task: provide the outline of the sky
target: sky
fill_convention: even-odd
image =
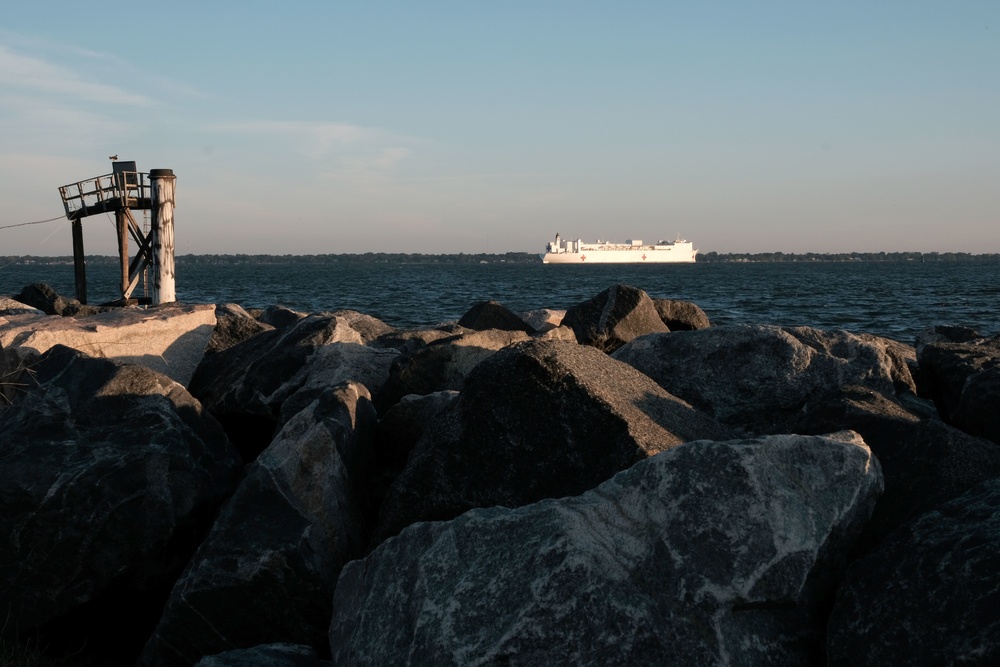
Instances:
[[[73,249],[67,220],[12,227],[64,214],[57,187],[112,172],[109,155],[136,161],[140,171],[169,167],[176,175],[175,241],[177,254],[473,253],[540,252],[551,238],[691,240],[701,252],[1000,252],[1000,1],[747,2],[534,1],[222,2],[215,0],[92,4],[35,0],[7,4],[0,20],[0,255],[70,255]],[[110,217],[90,216],[83,225],[87,254],[118,254]]]

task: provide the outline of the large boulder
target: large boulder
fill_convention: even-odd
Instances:
[[[498,508],[473,510],[451,521],[415,524],[343,570],[335,592],[330,642],[335,664],[370,665],[410,664],[707,665],[822,665],[825,610],[852,539],[869,514],[882,484],[877,461],[854,433],[834,437],[773,436],[757,440],[688,443],[642,461],[581,496],[541,502],[516,509]]]
[[[967,432],[1000,443],[1000,420],[996,419],[1000,411],[1000,336],[983,337],[968,329],[939,327],[918,337],[918,361],[931,396],[945,421]]]
[[[241,306],[237,304],[228,303],[216,305],[216,324],[205,353],[210,354],[228,349],[260,333],[274,329],[274,327],[257,320]]]
[[[561,324],[573,329],[579,342],[610,353],[636,337],[649,333],[670,331],[661,319],[653,300],[641,289],[617,283],[587,301],[568,308]]]
[[[892,534],[874,551],[853,563],[839,589],[829,622],[828,655],[830,667],[860,667],[892,664],[918,666],[945,665],[1000,665],[1000,479],[993,479],[914,521]]]
[[[101,308],[82,304],[78,299],[61,296],[49,285],[42,283],[35,283],[24,287],[20,293],[14,297],[17,301],[42,311],[47,314],[69,317],[86,316],[99,312]]]
[[[660,318],[670,331],[696,330],[708,328],[711,324],[707,314],[698,306],[692,302],[679,300],[661,299],[654,299],[653,303]]]
[[[234,487],[243,465],[218,424],[180,384],[147,368],[90,357],[60,345],[44,353],[22,378],[29,385],[0,418],[0,588],[8,627],[27,630],[102,596],[152,590],[176,575],[192,553],[210,515]],[[118,617],[95,617],[88,620],[105,631],[117,626],[121,636],[139,610],[117,609]]]
[[[364,483],[365,457],[375,423],[375,414],[364,386],[350,382],[332,390],[291,419],[252,465],[230,500],[224,506],[212,530],[173,589],[156,630],[147,644],[139,663],[150,666],[191,665],[200,658],[230,649],[279,642],[308,645],[320,651],[325,648],[334,585],[344,563],[363,554],[367,541],[359,483]]]
[[[82,318],[71,317],[11,318],[0,325],[0,345],[19,350],[25,355],[44,352],[55,345],[65,345],[95,357],[103,357],[122,362],[141,365],[168,376],[183,385],[189,383],[209,344],[216,322],[214,305],[190,305],[168,304],[148,309],[112,309]]]
[[[449,519],[471,508],[496,505],[521,506],[544,498],[580,494],[645,457],[693,439],[729,439],[731,431],[663,390],[644,375],[593,348],[568,342],[531,340],[509,346],[484,360],[469,374],[459,398],[437,415],[411,453],[405,469],[390,489],[384,503],[376,540],[385,539],[415,521]]]
[[[527,323],[518,315],[496,301],[491,300],[477,303],[459,319],[458,325],[470,329],[479,331],[493,329],[513,331],[522,331],[529,334],[534,333],[535,329]]]
[[[473,331],[435,340],[411,352],[402,354],[393,365],[388,379],[380,392],[376,396],[376,404],[381,414],[408,394],[429,394],[437,391],[462,389],[467,375],[476,365],[499,350],[515,342],[527,340],[528,336],[524,331],[489,330]]]
[[[396,330],[394,327],[375,317],[355,310],[342,309],[335,311],[331,314],[339,318],[360,334],[363,343],[368,344],[382,336],[390,334]]]
[[[792,432],[803,434],[819,434],[852,429],[860,434],[881,463],[885,489],[859,541],[859,550],[866,551],[907,522],[954,499],[985,480],[1000,477],[1000,446],[986,439],[975,437],[947,425],[938,419],[920,417],[886,395],[861,387],[846,387],[813,406],[788,426]]]
[[[0,317],[5,317],[27,315],[41,316],[46,314],[44,311],[11,298],[0,297]]]
[[[280,418],[282,404],[306,382],[309,376],[309,361],[321,347],[337,342],[363,344],[361,335],[339,316],[327,314],[306,316],[289,325],[261,333],[237,345],[206,357],[198,367],[190,384],[190,389],[221,422],[246,459],[251,460],[269,443]]]
[[[352,381],[362,383],[372,395],[378,393],[389,377],[390,369],[400,353],[393,349],[379,349],[351,342],[334,342],[318,348],[304,367],[304,377],[296,391],[281,404],[279,424],[283,423],[331,387],[344,382]]]
[[[827,331],[806,327],[782,327],[770,325],[726,325],[699,330],[647,335],[632,341],[614,353],[615,358],[633,366],[653,379],[665,389],[725,423],[757,433],[787,432],[788,422],[797,418],[829,393],[851,385],[862,386],[890,395],[900,392],[914,394],[916,389],[907,360],[916,356],[913,348],[885,338],[836,330]]]

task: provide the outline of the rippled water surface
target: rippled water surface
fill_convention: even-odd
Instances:
[[[834,328],[878,334],[912,344],[917,331],[938,324],[962,324],[990,334],[1000,331],[1000,264],[945,262],[768,263],[667,265],[596,265],[488,264],[484,265],[345,263],[323,265],[294,263],[260,265],[177,265],[177,292],[179,301],[195,303],[235,302],[251,308],[279,303],[306,312],[354,308],[400,327],[429,325],[457,319],[476,302],[492,298],[515,310],[568,307],[589,298],[613,284],[623,283],[639,287],[654,297],[691,300],[703,308],[714,324],[766,323]],[[15,294],[27,283],[46,282],[65,295],[74,295],[72,266],[9,266],[0,268],[0,295]],[[114,298],[115,267],[88,267],[88,294],[91,304]]]

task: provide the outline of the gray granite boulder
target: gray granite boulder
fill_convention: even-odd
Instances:
[[[380,392],[376,396],[376,404],[381,415],[407,394],[427,394],[444,390],[461,390],[468,374],[476,365],[499,350],[515,342],[527,340],[529,335],[522,331],[491,330],[473,331],[439,339],[399,357],[393,365],[388,379]]]
[[[306,317],[307,313],[296,311],[280,304],[276,304],[267,307],[261,311],[257,317],[261,323],[277,329],[282,329],[295,324],[300,320]]]
[[[308,315],[285,327],[264,332],[228,349],[205,357],[195,372],[189,389],[222,423],[234,444],[240,449],[247,461],[252,460],[270,441],[280,417],[282,403],[300,388],[309,377],[309,361],[322,346],[337,342],[363,343],[361,335],[342,318],[330,314]]]
[[[362,383],[374,396],[389,379],[390,369],[400,353],[393,349],[379,349],[352,342],[334,342],[319,347],[306,363],[303,369],[304,375],[297,389],[281,404],[279,424],[283,423],[331,387],[344,382],[352,381]]]
[[[561,324],[573,329],[579,342],[610,353],[636,337],[649,333],[670,331],[660,317],[652,299],[641,289],[617,283],[590,299],[567,310]]]
[[[92,357],[103,357],[122,362],[141,365],[168,376],[185,386],[189,383],[207,348],[216,324],[215,307],[211,305],[166,304],[152,309],[116,308],[83,317],[6,318],[0,321],[0,345],[21,351],[25,355],[41,353],[58,344],[77,349]]]
[[[274,329],[273,326],[258,321],[240,305],[231,303],[216,305],[216,324],[205,353],[211,354],[228,349],[260,333]]]
[[[885,338],[836,330],[827,331],[805,327],[781,327],[769,325],[726,325],[699,330],[647,335],[632,341],[614,353],[613,357],[636,368],[653,379],[666,390],[714,416],[719,421],[757,433],[786,432],[788,422],[797,418],[827,394],[844,386],[859,385],[890,395],[900,392],[914,394],[916,389],[907,360],[916,356],[913,348]]]
[[[19,294],[14,297],[17,301],[42,311],[47,314],[52,315],[77,317],[91,315],[101,311],[100,308],[83,304],[77,299],[60,295],[49,285],[42,283],[38,283],[25,286]]]
[[[376,417],[366,389],[357,383],[339,385],[288,421],[268,448],[249,466],[239,487],[223,507],[211,531],[174,588],[158,625],[143,652],[140,663],[147,666],[190,665],[202,657],[230,649],[279,642],[307,645],[319,650],[325,646],[334,585],[344,563],[363,554],[367,539],[362,494],[357,485],[362,482]]]
[[[580,494],[646,457],[690,440],[731,438],[733,432],[660,388],[646,376],[591,347],[566,342],[533,340],[512,345],[492,355],[472,370],[458,399],[437,415],[411,453],[407,465],[386,496],[375,540],[380,541],[416,521],[450,519],[470,508],[496,505],[521,506],[544,498]]]
[[[859,542],[859,549],[866,551],[907,522],[954,499],[985,480],[1000,477],[1000,445],[953,428],[935,418],[922,418],[888,396],[862,387],[846,387],[811,408],[788,426],[791,432],[803,434],[819,434],[842,430],[853,430],[860,434],[880,462],[885,488]]]
[[[696,330],[708,328],[711,324],[707,314],[698,306],[692,302],[679,300],[661,299],[654,299],[653,303],[660,318],[670,331]]]
[[[756,440],[689,443],[641,461],[585,494],[509,509],[498,507],[471,511],[451,521],[415,524],[343,570],[336,589],[329,639],[335,665],[427,664],[622,665],[822,665],[825,610],[854,535],[868,516],[882,485],[877,461],[854,433],[833,437],[773,436]]]
[[[936,510],[925,514],[892,534],[875,550],[853,563],[839,589],[829,622],[828,655],[830,667],[966,665],[1000,665],[1000,479],[993,479],[972,489]]]
[[[0,297],[0,317],[5,317],[27,315],[42,316],[46,314],[44,311],[11,298]]]
[[[177,574],[193,551],[207,518],[233,489],[243,465],[218,424],[180,384],[147,368],[90,357],[58,345],[39,357],[23,380],[31,385],[0,417],[0,593],[9,626],[25,631],[112,591],[149,591]],[[126,626],[127,618],[93,618],[95,625]]]
[[[534,332],[543,333],[560,326],[565,315],[566,311],[558,309],[536,309],[519,313],[519,317],[535,330]]]
[[[373,316],[358,311],[343,309],[335,311],[331,314],[339,318],[360,334],[363,343],[368,344],[381,337],[392,333],[397,330],[383,321]]]
[[[439,327],[424,329],[407,329],[394,331],[381,335],[369,343],[372,347],[396,349],[402,353],[412,353],[435,341],[468,333],[472,331],[456,325],[448,325]]]
[[[1000,367],[1000,336],[983,337],[968,329],[940,327],[917,337],[918,361],[930,394],[945,421],[969,433],[1000,443]]]
[[[529,334],[535,333],[535,329],[527,323],[518,315],[514,313],[497,301],[490,300],[474,304],[459,320],[457,325],[479,331],[493,329],[512,331],[522,331]]]

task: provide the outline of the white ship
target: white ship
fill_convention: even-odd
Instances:
[[[554,241],[547,244],[546,252],[540,255],[543,263],[560,264],[621,263],[694,263],[697,252],[692,243],[678,238],[675,242],[660,241],[654,244],[644,244],[642,240],[627,240],[623,243],[618,243],[598,240],[594,243],[585,243],[581,240],[562,240],[557,232]]]

